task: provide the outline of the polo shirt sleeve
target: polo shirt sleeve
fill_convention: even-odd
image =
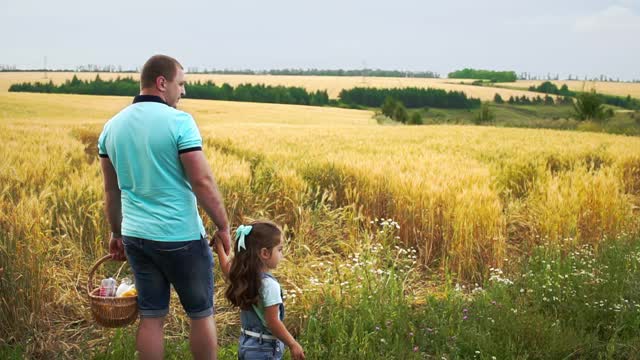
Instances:
[[[101,157],[108,158],[108,154],[106,148],[105,142],[106,134],[106,126],[101,133],[98,139],[98,145],[97,143],[98,149],[98,153],[99,157]]]
[[[260,293],[264,307],[267,307],[279,304],[283,302],[281,295],[281,291],[279,283],[273,279],[269,278],[264,278],[262,281],[262,285]]]
[[[181,112],[178,116],[178,122],[179,122],[177,138],[177,143],[178,151],[180,154],[192,151],[202,150],[202,139],[197,126],[192,116],[187,113]]]

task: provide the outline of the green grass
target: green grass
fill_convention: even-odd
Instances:
[[[439,295],[428,296],[425,305],[414,306],[418,299],[400,295],[402,285],[396,277],[390,276],[381,283],[354,295],[350,302],[329,297],[312,312],[303,340],[303,345],[314,359],[330,358],[353,359],[364,358],[409,359],[435,358],[460,359],[632,359],[640,357],[640,244],[607,241],[597,255],[589,246],[578,250],[539,248],[510,274],[506,276],[500,269],[493,269],[491,278],[482,287],[473,285],[464,289],[457,285]]]
[[[538,128],[585,131],[640,136],[640,112],[617,111],[613,117],[602,123],[584,122],[573,119],[573,107],[569,105],[515,105],[490,103],[489,108],[494,117],[493,121],[486,124],[501,127]],[[417,111],[422,117],[424,124],[473,124],[479,109],[446,109],[430,108],[409,110],[410,114]],[[380,116],[379,123],[386,125],[395,122]]]
[[[24,351],[23,346],[19,345],[14,346],[4,345],[0,345],[0,359],[9,360],[20,360],[24,358]]]
[[[446,281],[426,296],[417,295],[407,283],[412,271],[406,271],[411,252],[390,246],[391,237],[383,235],[376,238],[368,250],[340,265],[336,281],[319,285],[315,300],[299,339],[309,359],[501,359],[640,359],[640,242],[622,239],[604,240],[597,251],[589,246],[577,248],[568,245],[555,248],[539,247],[521,259],[510,259],[508,269],[490,269],[490,277],[482,284],[461,285]],[[97,355],[96,359],[133,359],[133,333],[118,332],[112,341],[108,353]],[[190,357],[186,340],[167,342],[167,359],[177,359]],[[228,344],[221,350],[220,359],[235,358],[235,344]]]
[[[513,125],[519,124],[524,127],[529,121],[536,120],[555,120],[566,119],[571,116],[572,106],[562,105],[549,106],[539,105],[522,105],[494,104],[492,103],[488,106],[495,116],[494,123],[498,125],[505,123]],[[444,109],[430,108],[418,110],[426,124],[457,123],[471,124],[479,109]]]
[[[111,340],[106,351],[94,355],[93,360],[134,360],[138,358],[135,349],[135,332],[133,328],[127,328],[125,329],[116,331]],[[164,359],[171,360],[191,359],[191,354],[188,339],[165,339],[165,354]],[[233,360],[237,359],[237,346],[230,345],[225,347],[220,348],[218,355],[219,360]]]

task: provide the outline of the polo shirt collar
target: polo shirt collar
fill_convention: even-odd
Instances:
[[[155,102],[164,104],[168,106],[168,104],[158,96],[152,95],[138,95],[134,97],[133,104],[141,102]]]

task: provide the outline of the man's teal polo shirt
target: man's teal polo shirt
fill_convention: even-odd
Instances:
[[[205,232],[197,207],[197,201],[182,166],[179,155],[185,152],[202,150],[202,139],[192,116],[185,112],[170,107],[157,96],[140,95],[135,97],[134,102],[116,115],[106,123],[98,141],[99,156],[109,158],[116,171],[121,192],[122,216],[121,230],[123,235],[159,241],[177,241],[198,240]]]

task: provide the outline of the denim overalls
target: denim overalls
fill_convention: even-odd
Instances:
[[[239,341],[238,358],[242,360],[275,360],[282,359],[284,351],[284,345],[279,339],[265,339],[260,336],[251,336],[243,331],[240,336]],[[241,323],[242,329],[258,334],[265,335],[269,337],[273,336],[268,328],[264,325],[254,309],[249,310],[241,310]],[[279,309],[280,321],[284,320],[285,309],[283,303],[279,303]],[[272,275],[265,273],[261,273],[261,279],[270,278],[277,281]]]

